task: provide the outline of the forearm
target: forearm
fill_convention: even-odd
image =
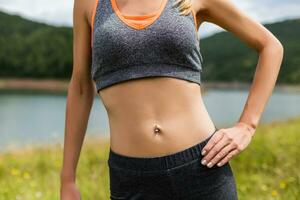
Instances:
[[[249,94],[242,113],[238,121],[239,125],[245,123],[249,125],[255,129],[257,126],[264,110],[268,100],[271,95],[276,83],[280,68],[283,56],[283,49],[281,45],[278,41],[274,40],[267,45],[259,52],[259,57],[258,62],[251,87],[250,88]]]
[[[76,169],[79,158],[82,145],[87,127],[90,112],[94,97],[94,94],[91,86],[83,86],[78,83],[72,82],[72,79],[68,89],[68,95],[66,108],[65,127],[64,151],[63,156],[63,165],[61,173],[61,181],[75,181]]]

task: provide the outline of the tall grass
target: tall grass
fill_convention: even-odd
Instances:
[[[251,200],[255,199],[260,200],[295,200],[300,199],[300,118],[289,120],[285,122],[276,122],[259,126],[253,139],[247,149],[230,161],[237,182],[239,198],[241,200]],[[34,148],[7,152],[0,154],[0,200],[33,200],[37,199],[50,200],[59,199],[59,172],[61,167],[62,155],[62,147],[60,143],[49,147],[36,147]],[[109,200],[109,182],[107,161],[108,157],[109,141],[101,139],[87,139],[83,147],[78,167],[78,171],[77,182],[84,200]]]

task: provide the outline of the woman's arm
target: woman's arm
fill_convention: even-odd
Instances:
[[[259,122],[260,117],[269,98],[275,85],[276,80],[279,72],[281,63],[283,56],[283,48],[281,44],[275,36],[263,26],[259,23],[246,15],[237,8],[228,0],[204,0],[203,5],[205,9],[202,16],[204,20],[218,25],[234,34],[252,48],[259,54],[259,58],[248,98],[242,114],[238,122],[244,122],[250,125],[254,128],[256,128]]]
[[[79,199],[80,194],[75,185],[76,167],[79,159],[81,148],[87,127],[90,111],[92,106],[95,93],[90,71],[91,61],[91,53],[90,38],[91,32],[89,22],[88,14],[87,10],[90,10],[87,1],[79,0],[74,0],[73,21],[73,65],[72,76],[69,84],[66,108],[65,129],[64,149],[63,158],[63,166],[61,170],[61,199]]]
[[[237,154],[245,148],[249,143],[255,131],[267,102],[272,93],[274,87],[278,76],[283,56],[283,49],[282,45],[276,37],[262,25],[242,12],[237,8],[228,0],[199,0],[201,3],[201,11],[198,13],[200,20],[214,23],[231,32],[253,49],[259,54],[259,58],[253,80],[247,100],[241,116],[233,128],[219,130],[220,134],[216,134],[204,148],[207,152],[205,157],[206,163],[211,162],[211,167],[222,159],[220,166],[226,162],[233,156]],[[246,133],[244,134],[237,134],[239,133]]]

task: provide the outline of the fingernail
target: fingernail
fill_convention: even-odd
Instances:
[[[207,167],[211,167],[212,165],[212,163],[210,161],[207,165]]]
[[[201,163],[203,165],[207,164],[206,163],[206,160],[202,160]]]
[[[201,154],[204,155],[205,155],[206,151],[204,149]]]
[[[220,167],[222,164],[221,162],[220,162],[216,165]]]

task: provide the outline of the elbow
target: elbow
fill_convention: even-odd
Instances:
[[[275,53],[276,51],[276,56],[278,56],[282,58],[284,54],[284,48],[281,42],[276,38],[274,42],[273,41],[273,46]]]
[[[269,52],[273,54],[272,55],[278,58],[281,58],[282,59],[284,52],[284,48],[282,44],[276,37],[272,37],[272,39],[270,39],[266,46],[266,50],[267,48]]]
[[[273,52],[272,50],[274,58],[277,58],[278,60],[278,68],[282,67],[281,66],[282,60],[283,60],[284,52],[284,48],[281,42],[276,38],[276,39],[273,43]]]
[[[74,76],[72,76],[71,80],[68,87],[68,93],[74,93],[78,96],[82,96],[90,98],[93,98],[95,94],[93,82],[91,80],[87,80],[87,78],[78,77]]]
[[[282,61],[284,53],[284,48],[282,43],[274,36],[273,37],[269,37],[269,38],[262,46],[258,51],[260,55],[266,54],[273,58],[280,59],[278,60]]]

